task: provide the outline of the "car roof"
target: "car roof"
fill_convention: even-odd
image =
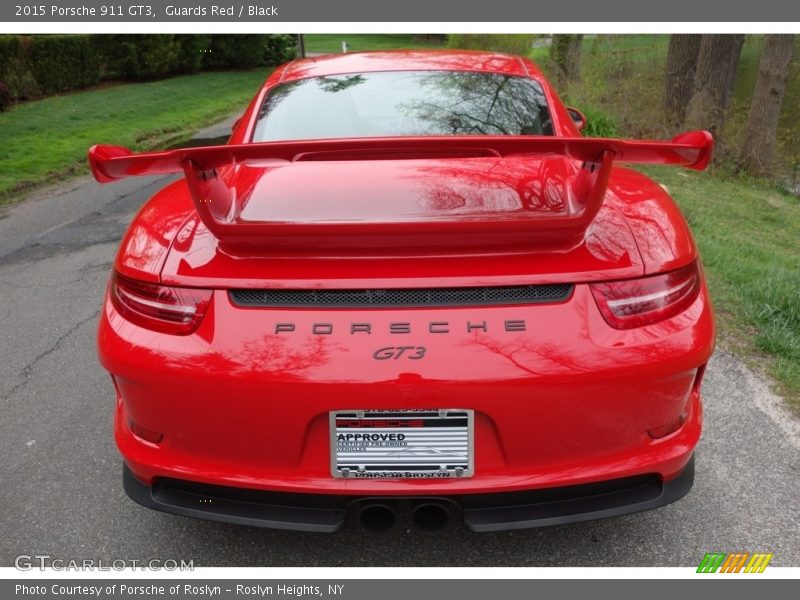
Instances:
[[[518,56],[500,53],[491,52],[456,50],[404,50],[400,51],[361,52],[342,54],[331,54],[297,60],[287,64],[280,78],[282,82],[311,77],[363,72],[429,70],[473,71],[505,74],[515,76],[541,76],[540,71],[529,61],[524,61]]]

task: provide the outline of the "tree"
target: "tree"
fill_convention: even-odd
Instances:
[[[739,35],[733,35],[733,55],[728,64],[729,68],[727,78],[727,82],[725,104],[727,106],[734,93],[737,76],[737,72],[741,56],[742,49],[744,45],[745,39],[744,33]]]
[[[735,82],[737,69],[744,36],[724,34],[702,35],[698,56],[694,84],[694,90],[686,112],[686,124],[688,128],[707,129],[719,139],[724,127],[728,105]]]
[[[665,85],[664,106],[667,123],[676,130],[682,126],[685,118],[687,106],[693,94],[695,74],[702,36],[697,34],[673,34],[670,38],[665,73]]]
[[[555,68],[556,74],[556,79],[562,84],[568,81],[575,81],[580,79],[580,68],[581,50],[583,35],[573,35],[557,34],[552,36],[552,40],[550,48],[550,58]]]
[[[775,35],[764,36],[756,84],[747,120],[739,161],[739,169],[756,176],[769,176],[776,140],[776,136],[779,118],[787,81],[794,43],[794,35]]]

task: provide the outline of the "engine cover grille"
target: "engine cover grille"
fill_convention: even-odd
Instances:
[[[229,291],[233,304],[248,307],[307,307],[330,308],[405,307],[502,305],[550,303],[563,301],[570,297],[573,288],[571,284],[476,287],[387,289],[365,289],[347,290],[239,289]]]

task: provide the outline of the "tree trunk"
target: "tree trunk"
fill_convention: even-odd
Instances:
[[[762,177],[770,174],[778,124],[793,50],[794,35],[775,35],[764,36],[763,46],[756,84],[746,125],[739,163],[739,168],[753,175]]]
[[[686,109],[692,95],[698,55],[702,36],[698,34],[672,34],[670,39],[665,72],[665,90],[664,103],[665,115],[668,125],[676,129],[682,127],[686,113]]]
[[[702,35],[698,57],[694,83],[694,91],[686,111],[686,127],[694,129],[708,129],[720,141],[725,122],[727,109],[733,87],[738,59],[741,48],[742,39],[739,35],[720,34]]]
[[[576,81],[580,80],[581,62],[581,57],[583,34],[579,34],[571,36],[571,40],[568,48],[567,57],[567,77],[571,80]]]
[[[733,45],[732,56],[730,60],[727,76],[726,95],[724,99],[724,105],[727,107],[734,95],[735,87],[740,59],[745,39],[744,33],[739,35],[733,35]]]
[[[555,68],[557,81],[562,84],[568,81],[574,81],[580,79],[580,66],[581,50],[583,35],[568,35],[558,34],[552,36],[552,40],[550,50],[550,58]]]

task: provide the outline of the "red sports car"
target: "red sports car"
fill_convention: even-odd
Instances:
[[[475,532],[533,527],[608,517],[662,506],[687,494],[693,482],[693,452],[702,430],[701,381],[715,342],[713,315],[696,247],[685,221],[665,189],[622,163],[662,163],[702,170],[709,162],[713,142],[707,131],[688,132],[668,142],[582,138],[583,115],[564,106],[539,69],[527,59],[492,52],[368,52],[298,60],[276,69],[251,102],[226,145],[137,154],[116,146],[94,146],[88,154],[93,174],[100,183],[138,174],[181,173],[142,207],[122,241],[106,296],[98,333],[99,355],[116,388],[115,439],[124,458],[124,486],[131,499],[150,508],[189,516],[256,526],[326,532],[340,528],[351,513],[370,529],[388,529],[401,516],[430,531],[460,519]]]

